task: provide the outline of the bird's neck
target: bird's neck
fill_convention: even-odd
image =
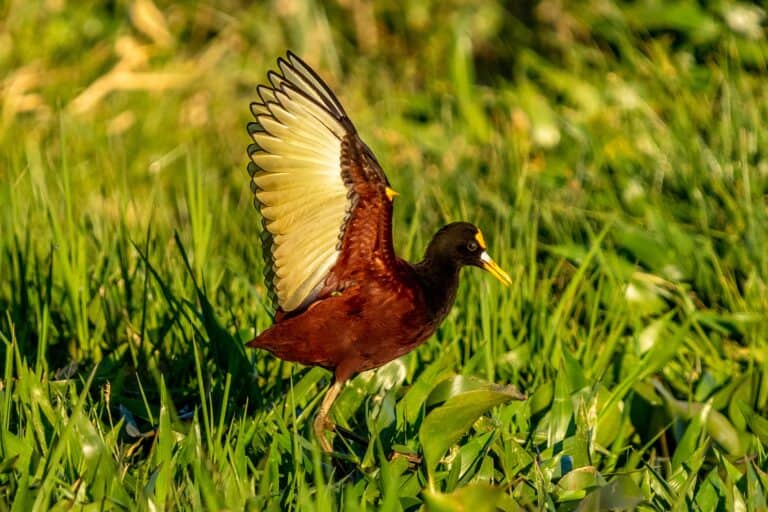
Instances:
[[[455,300],[458,284],[460,268],[455,262],[432,258],[427,255],[422,261],[414,266],[423,290],[426,303],[433,320],[440,323],[450,310]]]

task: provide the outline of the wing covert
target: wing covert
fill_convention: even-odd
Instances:
[[[262,216],[262,239],[265,261],[265,281],[275,305],[285,312],[301,309],[317,298],[323,292],[328,278],[342,253],[358,250],[351,241],[365,239],[348,233],[350,223],[355,220],[360,202],[378,203],[387,185],[386,178],[376,162],[374,174],[369,173],[375,158],[358,136],[338,99],[313,70],[289,51],[286,59],[278,59],[278,71],[268,72],[269,85],[260,85],[257,89],[259,100],[250,105],[255,120],[247,126],[253,141],[248,150],[251,161],[248,166],[255,203]],[[356,149],[350,157],[349,147]]]

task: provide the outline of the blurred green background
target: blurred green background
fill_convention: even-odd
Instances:
[[[765,4],[688,0],[485,2],[294,1],[197,3],[22,1],[0,2],[0,341],[0,507],[4,510],[114,509],[347,510],[601,510],[765,510],[768,484],[768,289],[768,49]],[[394,230],[398,253],[417,261],[433,232],[446,221],[469,220],[483,228],[493,256],[511,273],[515,285],[505,290],[480,273],[466,270],[456,306],[435,337],[408,356],[350,382],[332,415],[339,424],[371,442],[339,435],[335,447],[345,456],[323,460],[307,426],[329,376],[242,346],[270,322],[263,290],[258,218],[248,186],[245,126],[256,87],[288,48],[306,60],[334,89],[398,192]],[[529,394],[526,401],[512,400],[511,385]]]

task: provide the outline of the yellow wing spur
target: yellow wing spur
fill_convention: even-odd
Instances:
[[[250,108],[256,120],[247,126],[253,141],[248,150],[251,161],[248,166],[255,203],[262,216],[266,284],[277,306],[286,313],[305,306],[316,298],[340,253],[346,222],[354,206],[356,195],[343,178],[340,163],[342,143],[346,137],[354,135],[355,131],[342,106],[330,90],[310,68],[289,51],[286,59],[278,59],[279,72],[270,71],[268,77],[270,84],[258,86],[259,101],[252,103]]]

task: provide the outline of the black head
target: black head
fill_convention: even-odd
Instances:
[[[452,263],[456,267],[471,265],[476,266],[488,271],[505,285],[511,284],[511,278],[491,259],[486,250],[486,243],[480,230],[471,223],[463,222],[455,222],[445,226],[436,233],[429,245],[426,252],[426,259],[436,262]]]

